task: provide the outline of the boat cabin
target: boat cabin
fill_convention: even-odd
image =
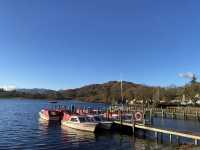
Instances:
[[[73,116],[71,117],[70,117],[69,121],[76,123],[80,123],[89,122],[93,122],[92,118],[85,116]]]

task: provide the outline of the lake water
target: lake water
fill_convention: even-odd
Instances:
[[[5,99],[1,99],[0,102],[0,149],[62,149],[77,149],[88,150],[92,149],[99,150],[118,150],[123,149],[127,150],[131,149],[140,150],[149,150],[160,149],[164,150],[177,149],[200,149],[200,147],[192,146],[183,146],[164,144],[160,144],[156,142],[150,138],[145,140],[140,138],[122,134],[118,133],[112,133],[106,132],[97,134],[70,129],[66,127],[62,127],[58,124],[49,124],[39,119],[38,112],[43,108],[47,106],[48,102],[44,100],[35,100]],[[200,133],[200,123],[197,121],[175,121],[164,119],[165,120],[158,119],[154,119],[155,126],[173,128],[182,130],[186,130],[195,131]],[[70,105],[72,103],[83,107],[88,106],[97,108],[98,107],[106,108],[107,106],[103,104],[97,104],[83,103],[76,101],[61,101],[62,104]]]

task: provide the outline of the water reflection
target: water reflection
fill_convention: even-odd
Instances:
[[[172,119],[168,119],[154,118],[153,124],[155,127],[166,128],[175,129],[173,130],[188,131],[198,133],[200,133],[200,122],[197,120],[184,120]]]
[[[64,140],[67,139],[65,140],[69,140],[69,138],[70,138],[72,142],[78,142],[76,143],[83,142],[88,142],[86,141],[90,142],[95,141],[95,134],[92,132],[83,131],[70,128],[67,127],[62,125],[61,127],[62,131],[62,136]]]
[[[38,128],[40,136],[40,138],[44,138],[42,139],[53,137],[51,136],[55,136],[60,139],[61,137],[60,138],[61,134],[61,130],[60,123],[58,122],[53,121],[49,121],[39,118],[38,121]]]

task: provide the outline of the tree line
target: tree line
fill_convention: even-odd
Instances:
[[[148,85],[137,84],[130,82],[123,81],[122,96],[121,93],[121,86],[119,81],[111,81],[106,83],[100,84],[94,84],[75,89],[64,90],[60,91],[47,90],[46,92],[28,92],[22,91],[24,92],[18,91],[5,91],[0,88],[0,98],[7,98],[18,97],[22,98],[41,99],[74,99],[86,101],[91,102],[117,103],[128,103],[132,101],[137,102],[141,102],[145,104],[155,104],[160,102],[158,101],[165,101],[167,102],[171,100],[182,99],[184,94],[185,99],[195,101],[199,100],[200,90],[200,83],[193,79],[192,81],[184,86],[177,87],[177,86],[162,87],[146,86]]]

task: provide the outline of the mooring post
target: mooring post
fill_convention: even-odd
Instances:
[[[195,146],[196,145],[198,145],[198,140],[196,138],[194,141]]]
[[[163,141],[163,135],[164,134],[160,133],[160,138],[162,144]]]
[[[143,130],[143,138],[147,137],[146,136],[146,132],[147,131]]]
[[[162,115],[161,113],[162,116],[162,120],[164,116],[164,113],[162,107],[161,110]]]
[[[122,110],[120,110],[120,120],[122,126]]]
[[[172,134],[170,134],[169,137],[170,145],[172,142]]]
[[[150,110],[150,119],[149,117],[150,121],[150,124],[153,125],[153,121],[152,112],[152,107]]]
[[[74,106],[72,104],[71,106],[71,111],[73,114],[73,110]]]
[[[177,144],[180,144],[180,137],[178,136],[176,136],[177,142]]]
[[[158,140],[158,132],[155,132],[155,136],[157,142]]]
[[[133,124],[132,129],[133,135],[135,135],[135,122],[132,118],[132,126]]]

